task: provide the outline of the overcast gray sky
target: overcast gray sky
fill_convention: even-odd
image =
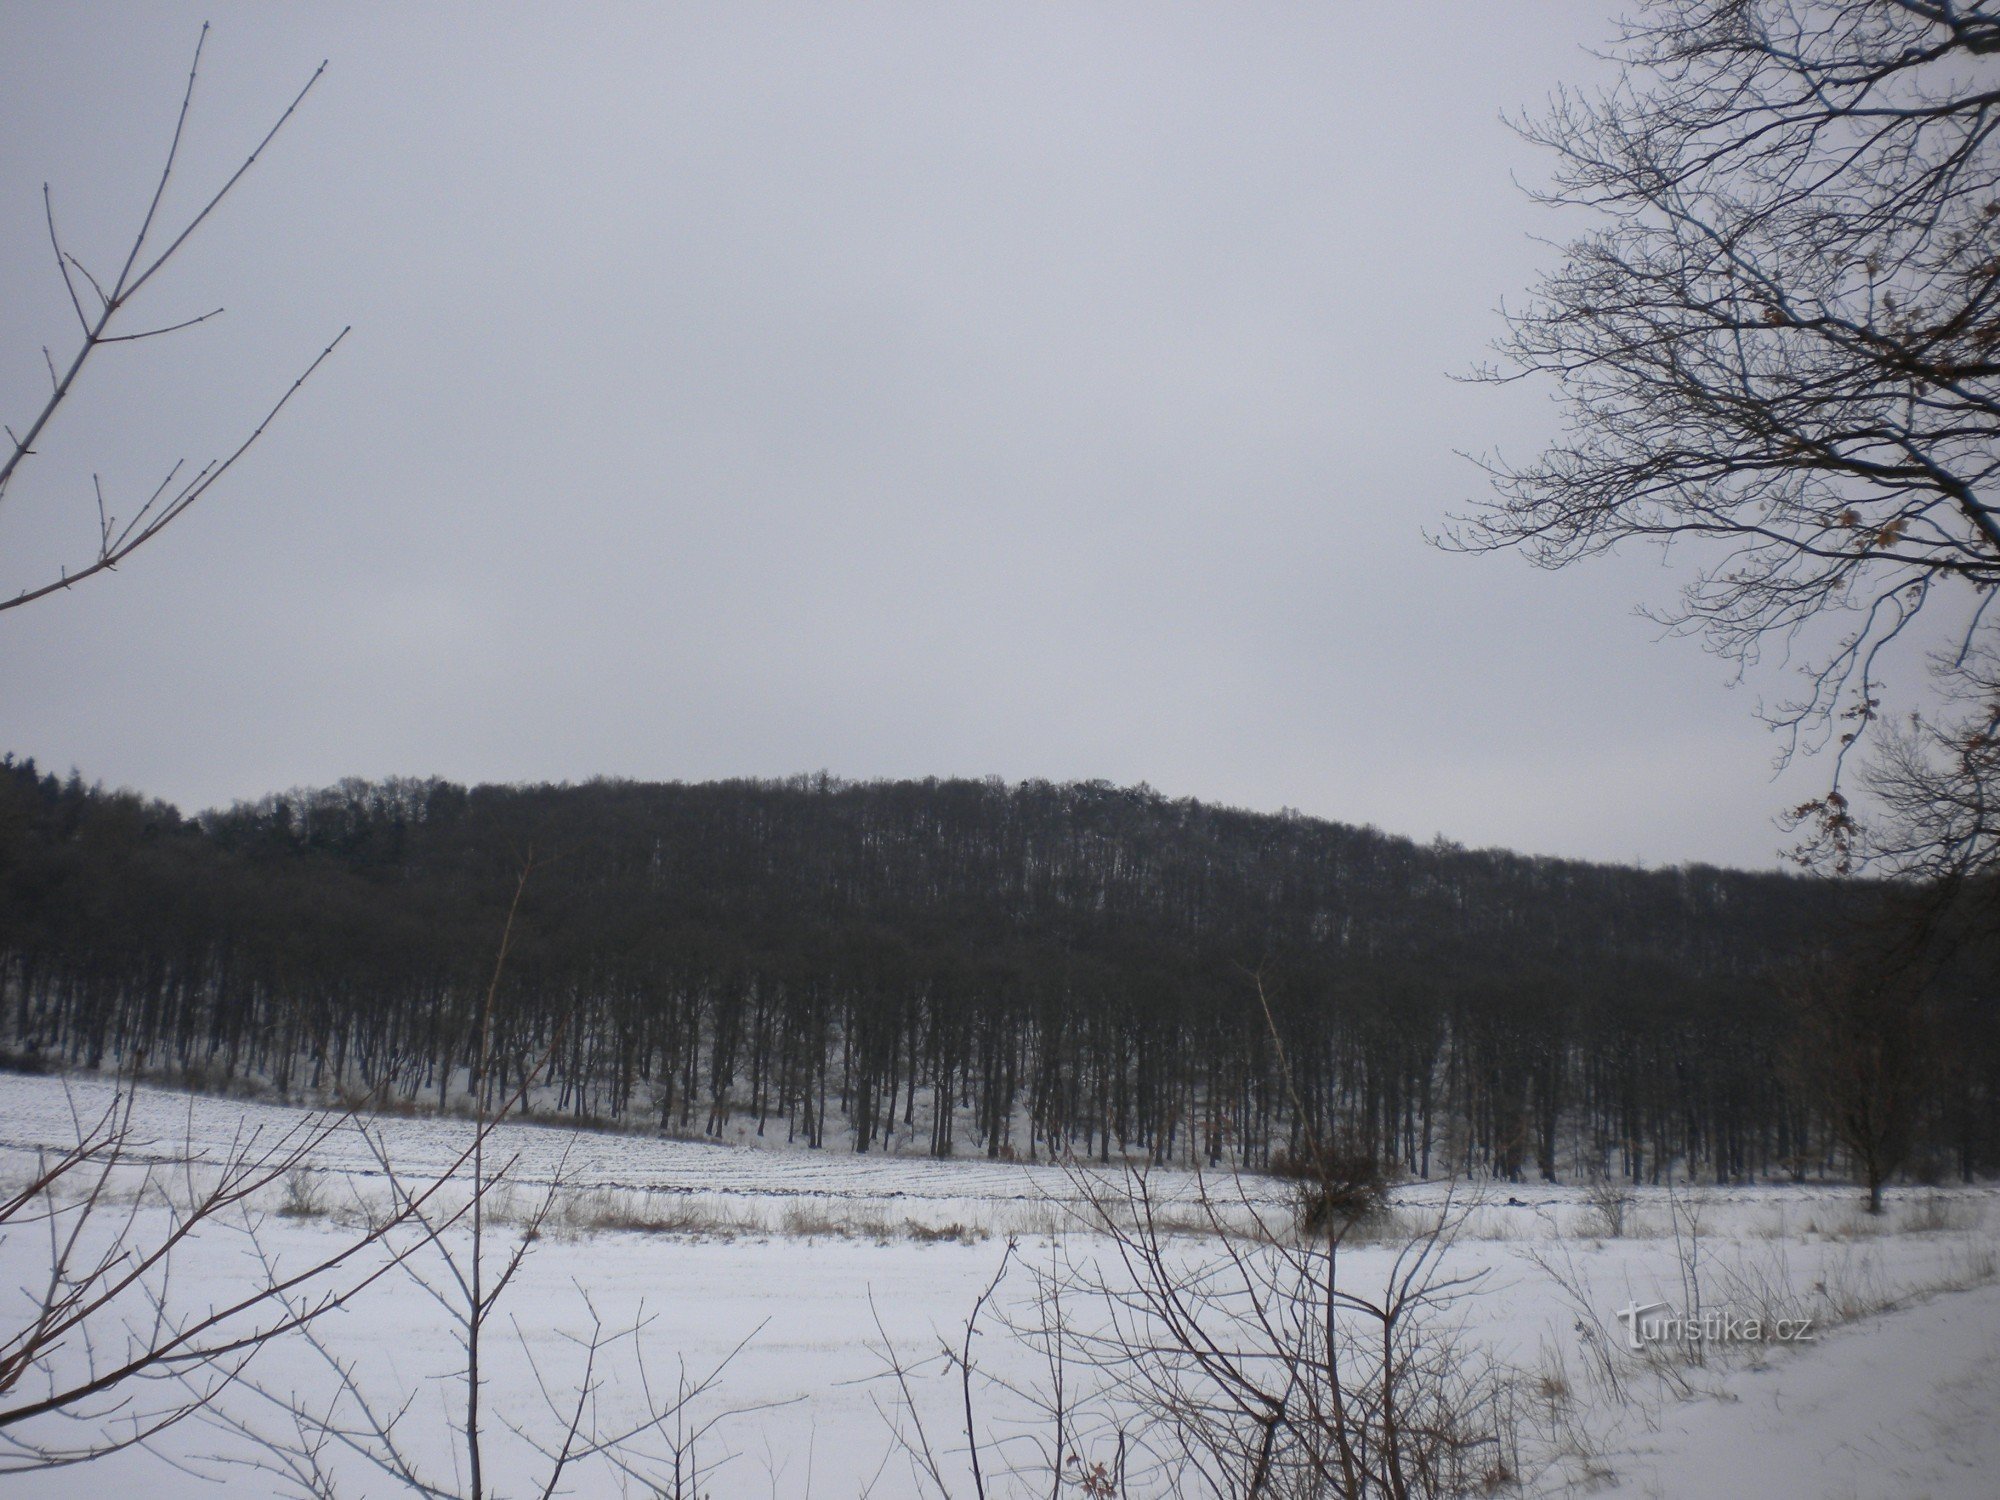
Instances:
[[[224,303],[226,317],[168,340],[104,352],[0,508],[0,590],[36,583],[94,546],[93,470],[121,513],[176,459],[224,452],[339,328],[355,331],[262,443],[187,519],[116,574],[0,618],[0,748],[197,807],[348,775],[441,774],[462,781],[763,775],[1093,777],[1477,843],[1607,859],[1769,865],[1784,839],[1771,814],[1817,789],[1823,766],[1772,780],[1773,741],[1751,714],[1782,678],[1729,687],[1729,667],[1635,615],[1680,576],[1646,552],[1559,574],[1431,550],[1421,534],[1481,492],[1462,450],[1532,451],[1556,420],[1546,391],[1461,385],[1564,226],[1520,192],[1547,168],[1500,120],[1595,77],[1616,4],[756,6],[0,7],[0,407],[17,428],[47,389],[40,348],[75,341],[40,219],[45,179],[70,248],[104,269],[145,205],[202,18],[214,21],[175,203],[224,176],[324,56],[330,69],[288,132],[134,315],[168,321]]]

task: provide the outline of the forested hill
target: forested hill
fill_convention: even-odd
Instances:
[[[1299,816],[1250,813],[1101,784],[793,781],[467,788],[440,781],[354,782],[187,819],[168,806],[46,775],[9,759],[0,778],[0,974],[12,1049],[91,1066],[143,1052],[152,1065],[262,1078],[284,1089],[359,1085],[420,1098],[462,1088],[504,917],[523,865],[532,860],[495,1011],[496,1089],[542,1064],[551,1106],[578,1116],[728,1134],[745,1123],[812,1143],[1035,1155],[1053,1148],[1255,1158],[1293,1133],[1297,1109],[1415,1171],[1471,1163],[1508,1173],[1611,1147],[1632,1171],[1674,1155],[1742,1175],[1813,1151],[1804,1116],[1773,1082],[1780,1017],[1771,972],[1849,919],[1864,894],[1852,885],[1700,868],[1648,871],[1430,845]]]

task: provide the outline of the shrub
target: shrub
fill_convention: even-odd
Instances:
[[[1270,1176],[1296,1184],[1296,1217],[1302,1234],[1341,1233],[1358,1222],[1380,1213],[1387,1204],[1387,1181],[1379,1161],[1365,1152],[1307,1146],[1296,1153],[1282,1148],[1272,1154],[1267,1170]]]

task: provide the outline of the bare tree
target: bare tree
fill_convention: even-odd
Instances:
[[[1974,649],[1934,663],[1945,701],[1941,711],[1891,726],[1869,767],[1868,784],[1882,813],[1869,853],[1879,862],[1904,873],[1929,878],[1956,894],[1973,898],[1966,905],[1995,904],[1990,873],[2000,869],[2000,641],[1988,640]]]
[[[324,62],[230,176],[179,226],[161,220],[162,204],[177,166],[209,28],[203,24],[173,134],[151,199],[113,274],[97,276],[63,240],[58,228],[53,191],[45,182],[41,208],[50,248],[80,334],[74,352],[60,366],[47,346],[41,350],[50,385],[49,393],[20,429],[5,427],[10,446],[0,461],[0,505],[26,459],[36,454],[53,418],[73,392],[86,365],[101,349],[164,337],[221,316],[222,307],[127,332],[124,317],[137,297],[165,270],[256,163],[325,72]],[[149,494],[126,516],[115,515],[100,480],[93,478],[98,540],[94,555],[73,567],[63,566],[56,577],[0,599],[0,611],[37,601],[96,574],[112,570],[181,517],[239,461],[350,330],[343,328],[282,394],[235,449],[191,469],[187,460],[175,463]]]
[[[577,1287],[580,1331],[559,1333],[556,1359],[538,1352],[529,1330],[505,1304],[534,1246],[551,1227],[568,1185],[560,1171],[536,1187],[526,1212],[502,1217],[501,1207],[517,1187],[515,1158],[459,1163],[450,1194],[428,1194],[407,1178],[378,1137],[376,1169],[398,1217],[396,1264],[409,1290],[441,1311],[462,1359],[435,1382],[443,1412],[418,1406],[418,1393],[384,1374],[370,1359],[343,1351],[318,1323],[301,1324],[290,1342],[297,1358],[277,1380],[249,1370],[202,1410],[211,1426],[240,1440],[237,1452],[220,1460],[248,1467],[294,1494],[329,1500],[359,1485],[366,1494],[390,1490],[437,1500],[479,1500],[497,1493],[564,1494],[587,1473],[589,1491],[694,1500],[735,1455],[718,1436],[722,1423],[770,1404],[722,1408],[715,1401],[725,1371],[754,1333],[704,1370],[677,1363],[670,1376],[658,1368],[648,1345],[649,1313],[609,1324],[586,1289]],[[496,1370],[518,1375],[524,1399],[487,1411]],[[265,1253],[261,1274],[275,1280],[279,1262]]]
[[[212,1157],[194,1143],[143,1141],[133,1127],[134,1085],[124,1082],[94,1118],[72,1109],[73,1141],[40,1153],[24,1182],[0,1199],[0,1235],[46,1237],[48,1271],[0,1313],[0,1473],[77,1463],[142,1442],[207,1407],[263,1347],[341,1307],[395,1263],[378,1254],[397,1214],[301,1268],[279,1271],[219,1303],[185,1308],[172,1293],[173,1264],[203,1236],[240,1231],[256,1219],[260,1195],[299,1172],[349,1117],[315,1113],[274,1132],[250,1129]],[[218,317],[222,308],[130,330],[125,315],[218,209],[292,117],[325,70],[323,63],[238,166],[184,221],[163,221],[162,208],[178,164],[209,30],[202,26],[171,140],[150,200],[112,275],[97,275],[62,238],[51,187],[44,185],[40,217],[80,337],[63,365],[42,348],[51,389],[21,427],[5,426],[8,445],[0,459],[0,507],[94,355],[108,347],[162,338]],[[96,480],[97,546],[91,560],[0,600],[0,610],[20,607],[118,565],[180,518],[243,456],[345,335],[343,328],[233,450],[194,469],[178,462],[129,516],[117,516]],[[400,1213],[418,1212],[432,1190],[421,1189]]]
[[[514,1440],[507,1485],[547,1497],[563,1493],[579,1469],[595,1472],[596,1491],[693,1500],[731,1454],[717,1443],[717,1427],[732,1417],[769,1406],[713,1409],[721,1376],[754,1332],[705,1371],[679,1364],[671,1381],[655,1369],[647,1346],[648,1314],[608,1326],[585,1289],[577,1287],[586,1332],[566,1336],[573,1355],[566,1377],[556,1377],[537,1355],[518,1317],[503,1317],[505,1300],[559,1209],[568,1186],[562,1166],[536,1187],[527,1211],[503,1217],[499,1211],[518,1187],[518,1153],[500,1153],[494,1132],[523,1106],[563,1041],[560,1026],[509,1093],[490,1091],[494,1008],[534,857],[530,850],[519,873],[477,1024],[468,1087],[476,1114],[471,1140],[442,1176],[413,1179],[378,1133],[368,1135],[376,1180],[386,1185],[389,1209],[373,1233],[394,1243],[393,1263],[419,1298],[441,1310],[463,1362],[445,1377],[447,1444],[426,1418],[411,1426],[414,1396],[376,1381],[362,1362],[337,1350],[302,1304],[286,1303],[295,1318],[296,1341],[323,1377],[319,1389],[242,1373],[231,1384],[257,1403],[251,1413],[225,1401],[205,1401],[205,1416],[246,1445],[237,1460],[312,1500],[332,1500],[356,1466],[374,1483],[432,1500],[482,1500],[495,1492],[494,1426]],[[487,1389],[501,1359],[534,1388],[537,1409],[488,1412]],[[259,1243],[263,1281],[282,1287],[279,1263]],[[425,1458],[442,1445],[451,1455],[446,1469]],[[540,1467],[530,1475],[521,1467],[524,1454]],[[640,1398],[607,1402],[607,1391]]]
[[[1596,96],[1564,91],[1523,133],[1558,159],[1547,203],[1592,211],[1599,226],[1573,241],[1510,324],[1490,380],[1553,379],[1567,416],[1563,436],[1531,463],[1488,462],[1495,498],[1458,522],[1444,543],[1471,551],[1518,547],[1541,567],[1562,567],[1631,539],[1710,544],[1697,576],[1658,618],[1745,665],[1775,642],[1805,654],[1805,691],[1768,715],[1787,734],[1785,754],[1837,744],[1830,794],[1797,810],[1813,851],[1844,867],[1857,858],[1858,828],[1840,784],[1841,760],[1881,710],[1882,652],[1941,601],[1965,650],[1981,639],[2000,573],[2000,219],[2000,11],[1979,0],[1654,0],[1621,32],[1618,82]],[[1797,639],[1817,624],[1831,637]]]
[[[1900,955],[1886,960],[1851,952],[1817,956],[1798,967],[1786,986],[1795,1021],[1786,1064],[1793,1083],[1817,1104],[1834,1136],[1852,1160],[1867,1189],[1869,1214],[1881,1213],[1883,1187],[1908,1160],[1940,1060],[1934,1017],[1923,968]]]

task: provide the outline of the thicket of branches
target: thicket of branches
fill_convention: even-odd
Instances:
[[[1493,462],[1494,500],[1464,520],[1451,540],[1469,549],[1519,548],[1541,566],[1562,567],[1633,539],[1684,547],[1699,569],[1663,620],[1744,664],[1774,649],[1804,665],[1803,691],[1770,712],[1791,747],[1837,746],[1830,792],[1795,811],[1808,832],[1802,853],[1844,869],[1868,860],[1930,876],[1971,876],[1994,869],[1993,801],[2000,708],[1990,669],[1999,638],[1989,611],[2000,581],[2000,215],[2000,14],[1982,0],[1658,0],[1637,10],[1614,50],[1619,80],[1601,93],[1565,92],[1522,132],[1556,160],[1547,201],[1591,213],[1594,222],[1513,313],[1492,378],[1552,380],[1566,414],[1563,435],[1529,463]],[[1840,764],[1882,713],[1889,651],[1921,615],[1933,624],[1944,701],[1889,747],[1870,778],[1884,795],[1865,825],[1842,790]]]
[[[1211,1496],[1218,1500],[1431,1500],[1501,1491],[1522,1477],[1522,1409],[1505,1370],[1481,1355],[1463,1322],[1469,1300],[1486,1286],[1487,1273],[1455,1264],[1452,1250],[1468,1209],[1451,1196],[1392,1225],[1379,1197],[1355,1193],[1332,1148],[1315,1145],[1307,1154],[1296,1213],[1244,1191],[1245,1178],[1208,1173],[1157,1194],[1146,1170],[1105,1173],[1071,1165],[1084,1241],[1052,1244],[1040,1263],[1011,1241],[993,1281],[972,1306],[962,1332],[929,1352],[883,1344],[892,1397],[883,1410],[918,1492],[944,1499],[1076,1492],[1087,1497]],[[1039,1364],[999,1375],[981,1354],[981,1335],[1002,1329]],[[1032,1293],[996,1309],[1008,1278],[1031,1278]],[[1380,1253],[1353,1253],[1357,1237]]]
[[[11,766],[0,778],[0,997],[11,1047],[53,1065],[99,1067],[136,1054],[211,1086],[251,1078],[285,1092],[341,1090],[450,1106],[464,1101],[492,942],[526,846],[551,852],[526,895],[496,1013],[485,1091],[497,1097],[549,1052],[536,1106],[574,1119],[903,1150],[1261,1164],[1273,1148],[1299,1155],[1308,1128],[1397,1170],[1567,1174],[1587,1161],[1644,1180],[1676,1160],[1726,1179],[1839,1166],[1840,1147],[1811,1099],[1777,1081],[1790,1023],[1777,966],[1854,924],[1866,887],[1695,868],[1646,872],[1433,847],[1297,817],[1265,817],[1098,785],[753,783],[519,788],[353,783],[186,821],[169,808]],[[1939,978],[1938,1003],[1969,1059],[1919,1111],[1932,1167],[1971,1172],[1995,1161],[1992,1004],[1968,958]],[[1291,1060],[1297,1098],[1279,1085],[1273,1037]]]

